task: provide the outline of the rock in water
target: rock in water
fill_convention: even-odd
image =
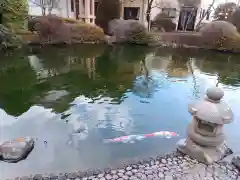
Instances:
[[[237,167],[238,170],[240,170],[240,154],[239,156],[235,156],[232,160],[232,164]]]
[[[34,142],[33,138],[27,137],[23,137],[25,138],[18,138],[5,142],[1,145],[0,146],[0,156],[3,161],[11,163],[15,163],[25,159],[32,150],[34,146]]]

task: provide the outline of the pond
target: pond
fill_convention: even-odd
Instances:
[[[36,144],[34,149],[27,159],[15,164],[0,162],[1,175],[4,179],[38,173],[49,173],[70,172],[95,168],[115,167],[130,161],[168,153],[175,150],[177,141],[186,136],[186,128],[191,118],[187,110],[188,104],[202,97],[208,87],[215,86],[223,88],[225,93],[224,97],[231,107],[235,116],[234,122],[225,127],[228,144],[235,152],[240,151],[240,146],[238,142],[240,135],[239,129],[240,125],[240,56],[212,52],[172,49],[151,49],[140,47],[123,46],[109,47],[86,45],[88,46],[56,47],[47,47],[40,49],[32,49],[31,53],[18,52],[1,55],[0,66],[0,118],[1,142],[16,137],[30,136],[36,138]],[[126,135],[151,133],[158,131],[169,131],[176,132],[181,136],[168,139],[159,137],[146,139],[135,143],[124,144],[120,143],[112,144],[103,143],[105,139],[118,137]],[[85,130],[78,134],[73,132],[84,125]]]

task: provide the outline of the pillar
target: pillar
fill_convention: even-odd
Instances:
[[[69,0],[66,0],[66,17],[69,18]]]
[[[120,19],[124,19],[124,1],[121,1],[120,10]]]
[[[79,0],[79,19],[81,19],[83,13],[82,10],[82,0]]]
[[[79,0],[79,17],[81,20],[85,20],[85,7],[83,1],[85,0]]]
[[[144,24],[144,26],[146,22],[145,19],[146,21],[145,14],[146,14],[145,11],[146,13],[145,8],[145,1],[143,0],[142,2],[142,6],[141,6],[140,10],[139,14],[140,12],[139,18],[140,22]]]
[[[86,23],[90,23],[90,1],[92,0],[85,0],[85,21]]]
[[[95,0],[91,0],[92,6],[91,5],[92,11],[92,15],[91,13],[92,17],[92,23],[95,24],[95,17],[96,19],[95,12]]]

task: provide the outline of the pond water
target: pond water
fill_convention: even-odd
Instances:
[[[56,173],[97,168],[114,167],[132,160],[142,159],[151,156],[162,155],[174,150],[179,139],[185,137],[186,129],[191,117],[187,110],[187,105],[203,96],[207,88],[213,86],[218,86],[224,89],[225,93],[224,97],[231,107],[236,117],[232,124],[226,125],[225,129],[229,146],[235,151],[240,151],[239,139],[240,135],[239,129],[240,125],[240,56],[203,51],[193,52],[188,50],[148,49],[141,47],[121,46],[108,48],[101,46],[75,46],[70,48],[58,47],[48,47],[41,49],[33,49],[32,53],[18,52],[1,56],[0,65],[0,142],[16,137],[29,136],[36,138],[36,144],[34,149],[27,159],[15,164],[0,162],[1,175],[3,178],[27,175],[35,173]],[[161,138],[149,138],[135,143],[125,144],[103,144],[104,139],[113,138],[125,135],[151,133],[157,131],[170,131],[177,132],[180,136],[169,139]],[[78,134],[73,132],[80,127],[85,127],[84,131]]]

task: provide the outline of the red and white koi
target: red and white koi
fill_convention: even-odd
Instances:
[[[134,143],[134,142],[142,140],[148,138],[152,137],[156,137],[161,136],[159,137],[169,138],[167,139],[174,137],[179,136],[178,134],[174,132],[164,131],[158,131],[160,132],[156,132],[148,134],[132,135],[124,136],[111,139],[107,139],[103,141],[106,143],[120,143],[118,142],[127,143]]]

